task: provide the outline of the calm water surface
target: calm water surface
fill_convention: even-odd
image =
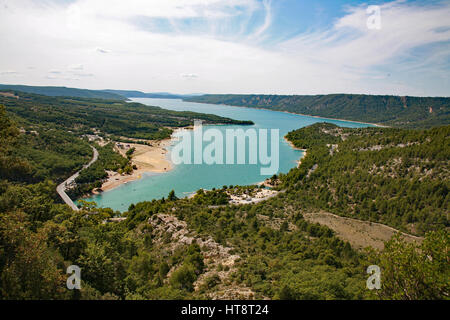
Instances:
[[[157,174],[148,173],[138,180],[122,185],[118,188],[84,199],[88,201],[95,201],[99,207],[109,207],[123,212],[127,210],[130,205],[134,203],[167,197],[168,193],[173,189],[178,197],[184,197],[189,195],[201,188],[205,189],[220,188],[224,185],[247,185],[260,182],[269,177],[260,175],[260,164],[252,165],[248,164],[238,165],[205,165],[181,164],[175,166],[170,172]],[[366,127],[366,124],[305,116],[267,110],[186,102],[176,99],[160,99],[136,98],[132,101],[176,111],[190,111],[213,114],[239,120],[251,120],[256,124],[252,126],[204,126],[203,129],[212,128],[220,129],[224,134],[226,129],[241,128],[245,130],[249,128],[262,129],[279,129],[280,136],[279,147],[279,172],[286,173],[296,165],[296,161],[301,158],[303,152],[291,148],[283,138],[288,132],[318,122],[328,122],[345,127]],[[204,147],[209,143],[204,142]]]

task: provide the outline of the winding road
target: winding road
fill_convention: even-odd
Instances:
[[[73,210],[78,211],[79,211],[79,209],[70,198],[66,193],[66,187],[72,183],[79,175],[81,171],[91,166],[98,158],[98,152],[96,148],[91,146],[93,150],[93,156],[92,160],[73,175],[66,180],[64,182],[57,186],[57,192],[66,204],[70,206]]]

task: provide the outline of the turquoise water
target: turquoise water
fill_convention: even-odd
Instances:
[[[178,197],[185,197],[201,188],[205,189],[220,188],[224,185],[246,185],[258,183],[272,175],[264,176],[260,174],[260,164],[251,164],[247,164],[235,165],[178,164],[169,172],[157,174],[146,174],[140,179],[120,186],[114,189],[84,200],[95,201],[99,207],[109,207],[115,210],[126,211],[130,205],[134,203],[167,197],[168,193],[173,189]],[[240,128],[246,130],[250,128],[261,129],[279,129],[279,172],[285,173],[295,166],[297,160],[301,158],[303,152],[292,148],[283,138],[288,132],[317,122],[328,122],[347,127],[367,127],[367,124],[319,118],[266,110],[218,105],[191,103],[175,99],[159,99],[137,98],[132,101],[178,111],[190,111],[214,114],[225,117],[241,120],[252,120],[256,125],[252,126],[204,126],[203,130],[214,128],[223,132],[227,129]],[[204,147],[209,143],[204,143]]]

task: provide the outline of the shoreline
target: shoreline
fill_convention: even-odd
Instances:
[[[271,110],[271,111],[275,111],[287,113],[295,115],[298,115],[310,117],[322,119],[340,121],[345,122],[349,122],[363,124],[372,125],[376,127],[383,128],[390,128],[387,126],[375,123],[373,123],[358,121],[344,119],[336,118],[332,118],[320,116],[310,115],[297,113],[286,111]],[[261,108],[260,109],[265,110],[269,110],[271,109],[267,109]]]
[[[307,153],[307,149],[303,149],[301,148],[295,147],[291,141],[290,141],[285,137],[282,138],[288,143],[291,148],[295,150],[302,151],[303,153],[301,157],[297,160],[295,161],[297,165],[297,169],[301,164],[301,161],[306,157]],[[270,180],[270,178],[265,179],[265,180],[251,184],[254,185],[260,186],[262,185],[266,187],[272,188],[274,186],[267,184],[267,180]]]
[[[307,152],[307,149],[304,149],[296,147],[291,141],[286,138],[286,136],[283,137],[283,138],[290,146],[292,148],[295,150],[304,151],[302,152]]]
[[[94,190],[90,194],[85,196],[97,195],[114,189],[124,184],[141,179],[145,174],[158,173],[164,173],[173,170],[174,165],[168,157],[169,151],[165,148],[175,143],[175,132],[182,130],[193,130],[192,126],[176,128],[170,138],[157,141],[148,141],[153,144],[158,143],[158,146],[147,146],[139,144],[129,143],[124,145],[137,148],[131,160],[132,165],[136,165],[137,169],[133,170],[133,174],[125,175],[109,171],[107,180],[102,184],[101,191]],[[380,124],[357,121],[335,118],[331,118],[297,113],[288,111],[274,110],[267,108],[228,105],[224,105],[239,108],[243,108],[263,110],[286,113],[296,115],[304,116],[321,119],[363,124],[384,128],[389,127]],[[292,142],[285,137],[283,138],[293,150],[303,151],[302,157],[296,161],[298,168],[301,164],[302,159],[307,156],[307,150],[295,147]],[[125,156],[125,150],[116,149],[121,155]],[[253,184],[255,185],[265,185],[266,180],[259,182]]]
[[[197,103],[206,104],[221,105],[234,107],[239,108],[246,108],[251,109],[266,110],[276,112],[288,113],[289,114],[298,115],[316,118],[324,119],[329,120],[333,120],[345,122],[350,122],[362,124],[372,125],[376,127],[385,128],[389,128],[389,126],[386,126],[381,124],[373,123],[344,119],[336,118],[332,118],[321,116],[312,115],[297,113],[289,111],[275,110],[269,108],[255,107],[242,106],[230,105],[221,103],[219,104],[203,102],[194,102]],[[183,99],[180,100],[184,101]]]
[[[140,144],[128,143],[120,143],[130,148],[136,148],[131,160],[131,164],[137,167],[131,174],[121,174],[112,171],[108,171],[108,178],[103,183],[99,191],[93,190],[90,195],[86,196],[97,195],[112,190],[124,184],[141,179],[145,174],[158,173],[163,173],[168,172],[174,169],[174,166],[169,157],[169,152],[167,149],[173,142],[172,137],[157,141],[148,141],[155,145],[149,146]],[[127,150],[123,149],[119,149],[116,145],[115,151],[120,153],[124,157]]]
[[[283,137],[283,138],[290,146],[292,148],[295,150],[298,150],[303,152],[303,153],[302,157],[298,160],[296,161],[297,165],[297,169],[301,164],[302,159],[306,157],[307,153],[307,149],[297,148],[299,147],[294,146],[294,144],[286,138],[286,136]]]
[[[130,182],[140,180],[144,175],[165,173],[173,170],[175,166],[169,157],[170,153],[168,149],[176,140],[175,134],[182,130],[194,130],[193,126],[174,128],[171,137],[161,140],[144,140],[154,145],[150,146],[136,143],[119,143],[125,146],[130,146],[126,149],[119,149],[116,144],[115,151],[125,157],[127,150],[134,147],[136,149],[131,160],[131,164],[137,167],[131,174],[122,174],[112,171],[107,171],[108,177],[99,189],[94,190],[81,198],[87,198],[93,195],[98,195],[110,191]]]

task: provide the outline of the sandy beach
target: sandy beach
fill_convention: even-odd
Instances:
[[[152,145],[152,146],[130,143],[121,143],[123,148],[116,147],[116,151],[126,157],[126,151],[132,148],[136,149],[132,156],[131,163],[137,167],[131,175],[124,174],[122,175],[116,172],[108,171],[108,178],[101,187],[102,191],[108,191],[117,187],[125,183],[141,179],[144,173],[158,173],[167,172],[173,169],[173,165],[169,159],[167,147],[171,144],[171,138],[159,141],[149,141]]]

